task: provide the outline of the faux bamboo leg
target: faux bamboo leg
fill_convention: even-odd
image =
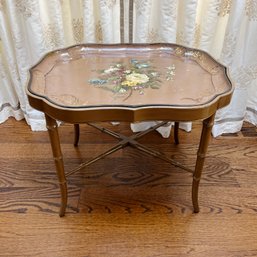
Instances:
[[[179,130],[179,122],[175,122],[174,127],[174,140],[175,144],[179,144],[179,138],[178,134]]]
[[[65,177],[63,161],[61,150],[59,137],[57,124],[56,121],[47,115],[45,115],[47,127],[50,139],[53,155],[54,160],[56,168],[56,171],[59,182],[61,194],[61,205],[59,213],[60,217],[64,216],[67,204],[67,190],[66,177]]]
[[[204,120],[202,130],[200,142],[197,154],[197,158],[196,162],[195,169],[193,176],[192,193],[192,200],[193,204],[194,212],[197,213],[199,212],[198,197],[198,190],[202,172],[205,158],[207,151],[209,140],[210,140],[211,132],[214,120],[215,114],[212,115],[212,116]]]
[[[80,129],[79,124],[74,124],[74,146],[77,147],[78,145],[80,134]]]

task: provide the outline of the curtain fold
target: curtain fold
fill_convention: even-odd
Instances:
[[[20,104],[19,101],[12,79],[12,77],[8,76],[8,71],[7,73],[6,66],[7,62],[6,57],[3,52],[1,41],[0,42],[0,84],[1,88],[0,101],[1,105],[0,106],[0,123],[5,121],[6,117],[10,117],[11,116],[16,118],[14,119],[20,120],[24,118],[24,115],[20,108]]]
[[[212,135],[217,136],[223,133],[240,131],[243,121],[249,121],[257,126],[257,50],[256,46],[257,38],[257,0],[251,0],[240,1],[234,0],[14,0],[0,0],[0,113],[0,123],[13,115],[18,120],[24,117],[33,130],[40,130],[45,128],[43,115],[30,107],[25,92],[25,88],[28,78],[28,69],[40,59],[46,52],[59,48],[81,43],[108,43],[131,42],[144,43],[165,42],[176,43],[191,47],[203,49],[208,52],[219,61],[229,67],[231,78],[236,86],[231,104],[217,113]],[[169,134],[170,126],[160,132],[165,136]],[[191,130],[191,123],[181,125],[187,130]],[[137,125],[131,125],[134,130],[138,129]],[[145,125],[140,124],[140,130]]]
[[[135,0],[134,3],[136,11],[134,14],[134,42],[167,42],[176,43],[206,51],[219,61],[229,68],[231,79],[235,85],[235,91],[230,105],[217,112],[212,133],[217,136],[223,133],[231,133],[240,131],[244,120],[257,125],[257,49],[256,45],[257,39],[257,0],[251,0],[242,1],[230,0],[169,0],[151,1]],[[132,125],[133,130],[143,129],[148,126],[148,123]],[[185,126],[186,130],[190,130],[190,124],[181,124]],[[167,135],[168,128],[167,128],[164,134]],[[144,25],[140,24],[144,21]]]
[[[55,49],[62,48],[70,45],[82,43],[116,43],[120,42],[119,23],[119,0],[75,0],[71,1],[67,0],[0,0],[0,37],[2,46],[0,49],[0,88],[1,92],[0,97],[0,122],[5,121],[8,117],[13,116],[19,120],[24,117],[33,130],[41,130],[45,129],[45,123],[43,114],[35,110],[30,107],[26,96],[25,89],[28,79],[28,70],[33,65],[46,53]]]
[[[218,57],[220,61],[230,68],[231,77],[235,85],[235,89],[231,104],[227,107],[217,113],[213,130],[214,136],[224,133],[232,133],[240,130],[244,121],[248,121],[256,125],[257,125],[257,100],[256,96],[257,86],[257,50],[256,46],[257,38],[257,2],[253,0],[249,0],[245,1],[230,1],[228,6],[225,6],[226,13],[220,12],[227,17],[227,21],[222,50]]]

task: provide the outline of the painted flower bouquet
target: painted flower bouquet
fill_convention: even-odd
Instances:
[[[103,70],[98,71],[99,75],[97,78],[91,79],[90,78],[89,83],[93,85],[113,92],[117,96],[124,97],[124,101],[125,100],[132,95],[133,91],[137,91],[141,94],[144,94],[144,89],[148,88],[157,89],[161,87],[160,73],[153,68],[149,62],[140,61],[135,59],[131,59],[129,64],[127,68],[123,63],[116,63],[112,65],[108,68]]]
[[[128,67],[121,63],[116,63],[112,65],[108,68],[104,70],[97,71],[100,75],[96,78],[90,79],[89,83],[93,85],[113,92],[115,96],[119,96],[124,97],[124,101],[130,97],[134,91],[138,91],[140,95],[144,94],[144,91],[146,88],[159,89],[161,85],[160,73],[153,68],[149,60],[148,62],[131,59]],[[173,66],[167,67],[166,80],[171,80],[175,74],[175,69],[174,64]]]

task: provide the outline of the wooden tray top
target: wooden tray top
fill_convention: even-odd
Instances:
[[[231,94],[232,86],[228,78],[226,68],[206,53],[202,51],[171,44],[132,44],[102,45],[90,44],[88,45],[78,45],[48,53],[40,62],[30,69],[30,80],[28,86],[28,95],[53,106],[63,109],[98,109],[111,108],[134,109],[151,107],[180,108],[199,108],[199,106],[207,106],[222,97]]]

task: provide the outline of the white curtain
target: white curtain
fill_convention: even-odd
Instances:
[[[46,53],[51,50],[75,44],[96,42],[101,43],[120,43],[120,36],[119,1],[113,0],[52,0],[0,0],[0,37],[1,41],[0,56],[0,122],[5,121],[9,116],[13,116],[17,119],[25,118],[27,122],[31,125],[32,130],[41,130],[45,129],[45,123],[43,114],[35,110],[30,107],[25,93],[25,87],[28,80],[28,69],[40,59]]]
[[[136,0],[134,8],[133,28],[134,42],[167,42],[176,43],[196,48],[202,49],[208,52],[219,61],[229,67],[231,77],[236,88],[230,105],[217,113],[213,130],[213,135],[217,136],[223,133],[232,133],[240,130],[244,120],[257,126],[257,0],[162,0],[158,1],[152,0]],[[139,128],[142,129],[143,125],[135,126],[135,129]]]
[[[28,70],[42,55],[51,50],[73,44],[91,42],[107,43],[130,42],[167,42],[176,43],[205,50],[218,60],[229,67],[231,76],[236,88],[230,105],[217,113],[213,133],[214,137],[225,132],[235,132],[240,130],[244,120],[257,125],[257,7],[257,0],[104,0],[0,0],[0,37],[2,41],[0,48],[0,122],[11,116],[20,119],[24,116],[33,130],[42,129],[44,125],[42,114],[30,108],[24,90],[28,76]],[[167,136],[170,128],[163,128],[163,134]],[[185,124],[185,129],[190,129],[190,125]],[[146,124],[140,124],[140,129],[144,128]],[[132,129],[138,129],[137,125]]]

